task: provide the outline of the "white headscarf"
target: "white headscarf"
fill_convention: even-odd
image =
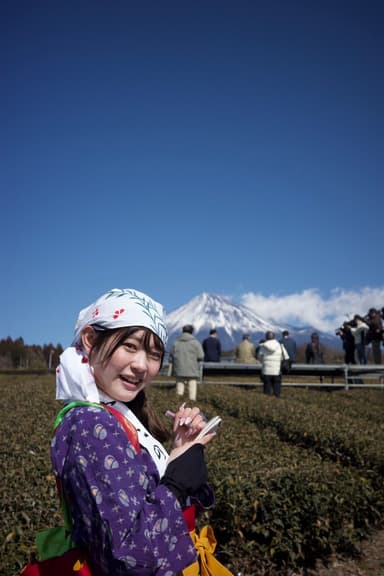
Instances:
[[[67,348],[60,356],[60,364],[56,372],[56,399],[69,401],[82,400],[93,402],[100,402],[100,394],[94,379],[92,369],[89,364],[87,355],[81,345],[81,332],[86,325],[96,325],[102,328],[111,329],[134,326],[138,326],[149,329],[159,337],[165,346],[167,338],[167,331],[164,316],[164,311],[161,305],[142,292],[132,289],[113,289],[103,295],[95,302],[81,311],[76,322],[74,339],[71,347]]]
[[[163,307],[158,303],[143,293],[133,289],[114,289],[101,296],[97,301],[81,311],[76,324],[73,345],[79,344],[81,340],[81,332],[84,327],[88,325],[96,325],[108,329],[133,326],[139,326],[148,328],[158,336],[165,346],[167,338],[167,331],[165,323]]]

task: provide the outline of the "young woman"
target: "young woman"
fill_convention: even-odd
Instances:
[[[86,551],[91,572],[96,576],[172,576],[195,561],[196,555],[185,517],[189,517],[194,505],[209,506],[214,497],[207,484],[207,474],[204,458],[204,446],[215,434],[207,435],[197,443],[196,437],[205,424],[198,408],[180,407],[175,415],[173,431],[173,448],[168,455],[162,444],[168,433],[147,401],[145,390],[161,367],[166,341],[166,329],[162,307],[143,293],[130,289],[113,289],[81,312],[76,325],[73,345],[63,352],[57,372],[57,399],[75,403],[63,416],[52,441],[51,459],[60,490],[69,508],[72,524],[72,541]]]

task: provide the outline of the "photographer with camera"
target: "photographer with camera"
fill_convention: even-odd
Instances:
[[[356,364],[355,357],[355,339],[351,329],[355,327],[355,321],[345,321],[341,327],[336,331],[336,335],[338,335],[342,340],[344,352],[344,360],[346,364]]]

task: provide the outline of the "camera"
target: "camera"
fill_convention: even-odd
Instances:
[[[351,327],[356,327],[356,322],[355,320],[351,320],[349,321],[345,321],[342,326],[337,329],[335,333],[338,336],[342,337],[347,332],[349,332]]]

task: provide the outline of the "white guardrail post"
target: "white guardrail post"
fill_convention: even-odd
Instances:
[[[344,365],[344,374],[345,386],[345,390],[349,390],[348,375],[348,365]]]

